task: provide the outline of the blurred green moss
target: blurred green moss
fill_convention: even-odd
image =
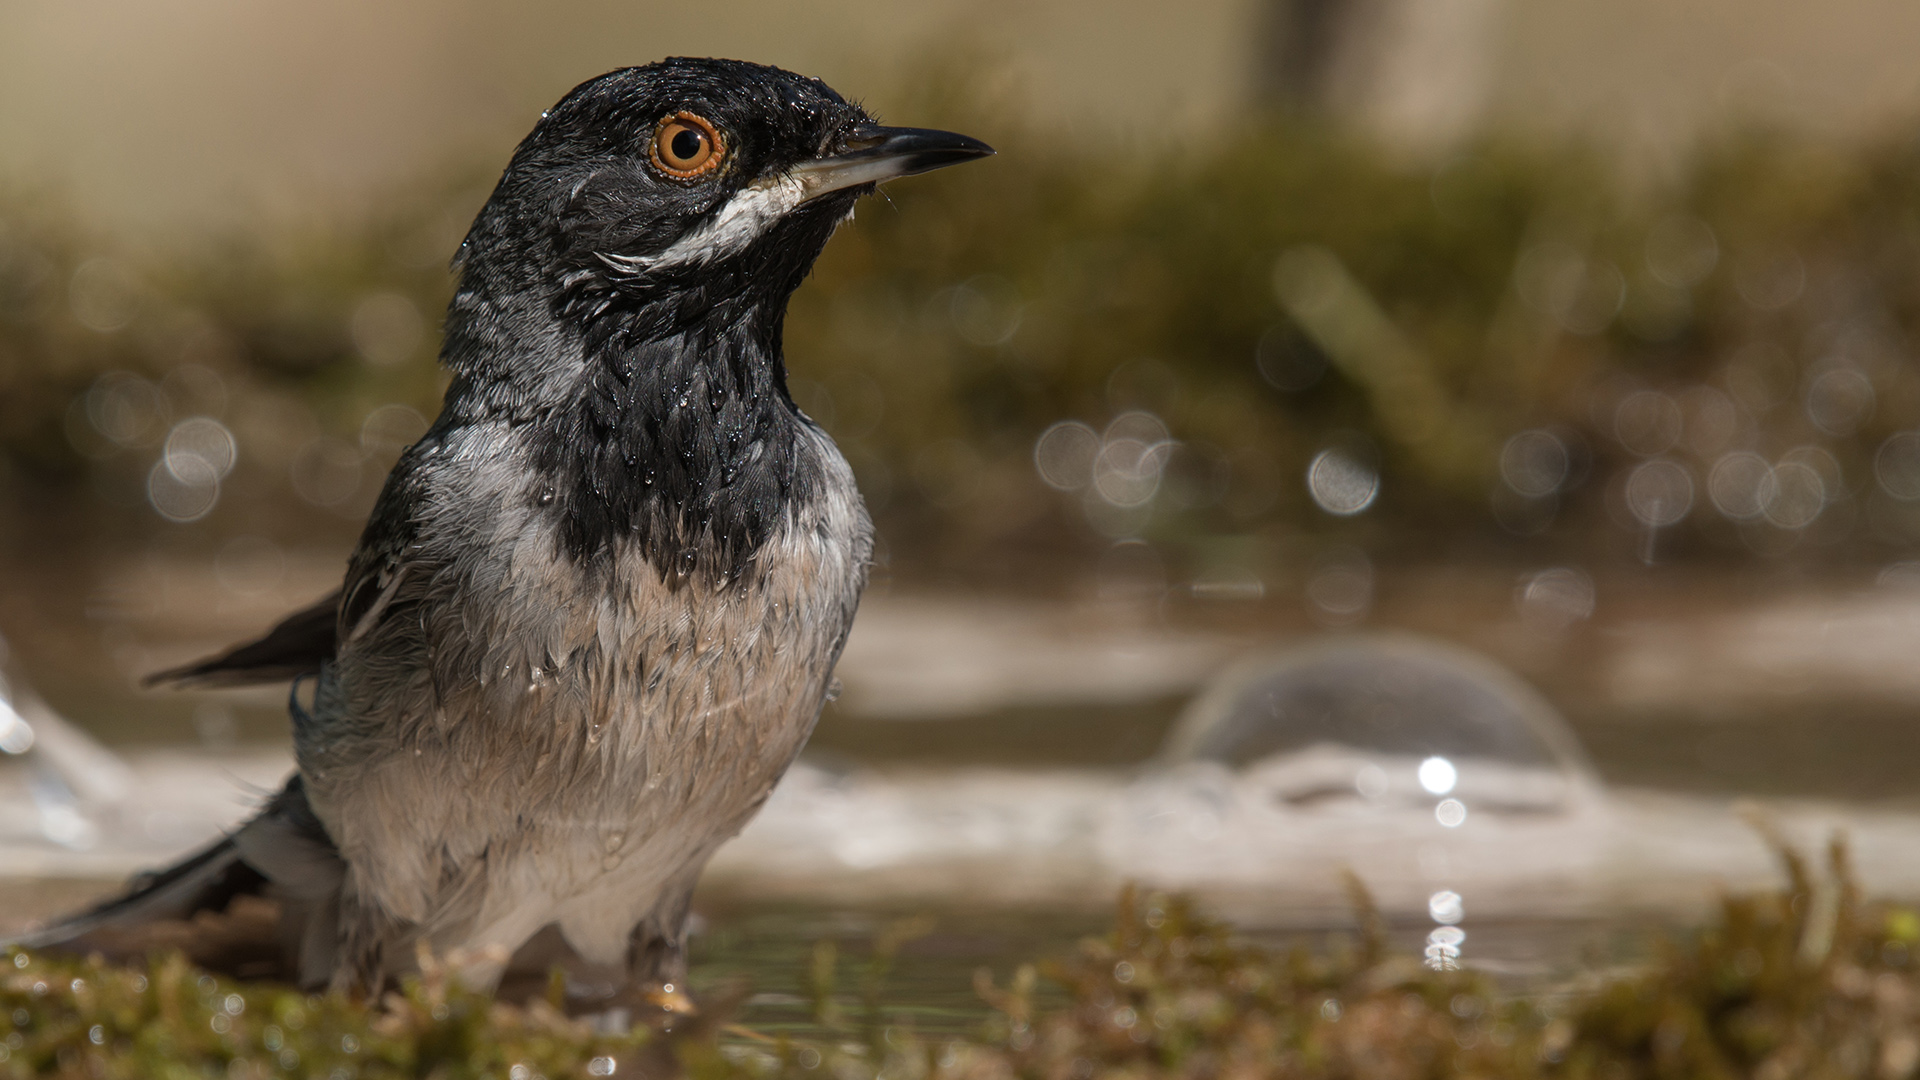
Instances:
[[[1647,458],[1671,459],[1691,478],[1691,512],[1664,533],[1665,552],[1685,557],[1891,558],[1920,538],[1914,493],[1876,485],[1876,454],[1891,435],[1920,425],[1920,384],[1911,351],[1920,286],[1920,150],[1909,137],[1844,144],[1762,133],[1731,134],[1703,148],[1665,183],[1626,182],[1595,149],[1489,140],[1436,162],[1409,162],[1346,132],[1275,116],[1148,146],[1061,139],[930,75],[916,117],[984,134],[1002,151],[992,161],[887,187],[830,246],[787,323],[795,397],[837,437],[859,472],[890,549],[926,569],[1082,557],[1114,536],[1144,536],[1189,570],[1221,551],[1259,571],[1300,538],[1337,537],[1387,556],[1527,548],[1587,557],[1640,549],[1640,528],[1621,507],[1620,485]],[[35,195],[0,200],[0,495],[44,509],[66,501],[115,518],[119,535],[173,530],[136,497],[165,421],[204,411],[224,419],[239,438],[239,479],[200,529],[227,532],[322,519],[344,535],[369,502],[386,458],[359,435],[368,414],[394,402],[431,417],[441,383],[430,361],[449,282],[445,265],[491,174],[475,168],[380,199],[380,214],[315,228],[225,236],[189,250],[125,251]],[[1151,500],[1110,513],[1093,494],[1053,491],[1034,471],[1034,441],[1054,422],[1077,419],[1097,431],[1133,410],[1154,415],[1168,434]],[[1715,511],[1708,487],[1713,465],[1730,452],[1816,455],[1824,494],[1811,523]],[[1349,519],[1318,510],[1302,480],[1310,458],[1334,446],[1378,468],[1381,497]],[[155,431],[103,440],[87,399],[115,371],[161,387]],[[1548,430],[1568,453],[1566,474],[1547,495],[1516,493],[1499,468],[1501,447],[1525,430]],[[315,509],[288,476],[323,437],[359,448],[363,475],[350,495]],[[1637,390],[1654,393],[1677,418],[1673,438],[1623,438],[1620,404]],[[216,374],[220,401],[196,399],[197,371]]]
[[[1257,947],[1178,897],[1127,892],[1111,932],[1067,954],[1020,966],[1003,986],[983,969],[974,981],[992,1016],[973,1038],[925,1038],[889,1017],[883,984],[900,944],[927,930],[924,922],[902,922],[882,934],[853,1001],[843,1000],[833,947],[816,948],[807,990],[821,1038],[771,1037],[728,1022],[729,1001],[711,1001],[701,1016],[614,1035],[562,1015],[543,1000],[515,1009],[464,990],[435,969],[370,1005],[212,977],[171,955],[128,968],[13,951],[0,974],[0,1075],[97,1077],[218,1076],[456,1077],[665,1076],[765,1080],[938,1080],[1240,1077],[1904,1077],[1920,1066],[1920,915],[1905,907],[1862,900],[1839,845],[1823,872],[1780,845],[1789,882],[1780,890],[1726,897],[1708,927],[1667,943],[1630,973],[1586,976],[1567,986],[1521,985],[1389,949],[1363,899],[1360,933],[1323,946]]]

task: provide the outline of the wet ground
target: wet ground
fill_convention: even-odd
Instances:
[[[1073,866],[1085,836],[1125,806],[1196,688],[1235,657],[1332,632],[1294,597],[1214,604],[1169,592],[1151,603],[1067,597],[1010,599],[896,592],[874,595],[845,657],[843,698],[827,710],[805,760],[817,797],[800,808],[770,806],[760,849],[753,832],[719,862],[700,904],[706,927],[695,943],[695,983],[716,997],[746,986],[741,1018],[766,1031],[809,1024],[816,942],[833,941],[841,957],[837,993],[856,1021],[868,994],[924,1031],[960,1031],[984,1015],[971,981],[983,966],[1004,981],[1017,963],[1061,950],[1102,926],[1128,862]],[[1858,581],[1770,582],[1628,574],[1599,582],[1592,618],[1542,622],[1516,599],[1511,571],[1384,575],[1364,626],[1437,635],[1488,654],[1529,679],[1565,716],[1603,784],[1617,794],[1607,859],[1666,867],[1647,889],[1593,889],[1587,903],[1553,907],[1567,888],[1546,875],[1513,892],[1518,901],[1469,919],[1471,962],[1533,985],[1547,985],[1592,962],[1631,959],[1652,927],[1684,923],[1711,899],[1715,883],[1756,884],[1772,874],[1769,855],[1728,806],[1733,797],[1766,799],[1809,847],[1840,826],[1857,835],[1869,885],[1920,896],[1920,789],[1920,680],[1898,658],[1920,653],[1920,605],[1911,593]],[[286,558],[269,583],[239,579],[186,554],[18,582],[0,595],[0,629],[12,645],[9,667],[80,725],[144,761],[162,746],[187,763],[209,751],[246,763],[200,770],[172,823],[146,814],[150,849],[37,861],[11,845],[0,868],[0,921],[13,925],[97,895],[134,864],[186,846],[284,768],[284,708],[280,691],[158,696],[135,688],[136,675],[229,643],[328,588],[339,567],[330,557]],[[1218,906],[1266,935],[1327,932],[1348,922],[1336,872],[1341,850],[1287,848],[1312,887],[1294,892],[1212,886]],[[1392,864],[1419,862],[1417,844],[1374,871],[1403,914],[1396,932],[1413,951],[1432,924],[1404,914],[1430,889],[1431,866],[1395,879]],[[834,830],[889,815],[924,825],[875,863],[841,858],[870,836]],[[877,994],[866,957],[877,934],[919,915],[932,918],[924,934],[906,942]],[[798,851],[817,841],[819,864],[782,870],[755,851]],[[998,863],[952,846],[968,836],[1001,846]],[[1053,804],[1061,831],[1012,830]],[[914,848],[948,853],[916,864]]]

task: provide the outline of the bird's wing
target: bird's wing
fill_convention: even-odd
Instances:
[[[324,984],[332,971],[334,926],[326,919],[300,918],[301,913],[330,913],[344,881],[344,862],[306,800],[302,779],[296,775],[250,820],[230,834],[167,868],[136,877],[122,894],[42,928],[0,943],[75,953],[97,952],[116,957],[137,957],[160,945],[183,948],[198,960],[223,969],[253,959],[257,953],[293,952],[277,965],[276,974],[310,986]],[[236,917],[248,898],[264,898],[292,908],[266,927],[249,927],[247,917]],[[291,916],[299,925],[278,925]]]
[[[337,616],[342,594],[338,589],[311,606],[284,619],[260,639],[229,649],[220,655],[149,675],[142,680],[144,686],[170,685],[176,687],[224,687],[281,682],[316,671],[335,654]]]

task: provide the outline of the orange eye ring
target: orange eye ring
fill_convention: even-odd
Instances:
[[[726,147],[718,131],[708,120],[694,113],[682,111],[661,120],[648,147],[650,159],[655,168],[670,177],[685,180],[702,176],[717,169],[726,158]]]

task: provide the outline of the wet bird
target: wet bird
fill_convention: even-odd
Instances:
[[[470,984],[557,959],[583,1001],[672,991],[684,974],[684,926],[695,881],[715,849],[747,823],[800,750],[820,713],[867,574],[872,530],[849,468],[828,436],[792,403],[781,342],[787,303],[838,226],[876,183],[992,154],[984,143],[955,133],[883,126],[821,82],[771,67],[725,60],[675,59],[605,74],[569,92],[521,143],[459,250],[441,357],[453,376],[440,417],[390,474],[337,593],[229,654],[155,677],[171,684],[227,685],[290,679],[296,773],[250,822],[179,864],[136,881],[128,894],[39,932],[29,943],[89,946],[141,925],[227,910],[249,895],[273,899],[289,972],[301,985],[371,991],[412,967],[420,950],[455,957]]]

